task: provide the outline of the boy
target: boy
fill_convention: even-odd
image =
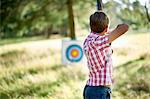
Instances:
[[[110,99],[111,88],[110,88],[112,84],[112,58],[111,60],[112,51],[110,47],[110,43],[119,37],[123,34],[128,31],[128,25],[126,24],[121,24],[116,27],[113,31],[109,32],[108,31],[109,20],[107,16],[104,12],[96,12],[90,16],[90,24],[91,32],[85,40],[83,46],[83,50],[87,59],[87,62],[89,70],[89,79],[84,89],[83,96],[84,94],[84,99]]]

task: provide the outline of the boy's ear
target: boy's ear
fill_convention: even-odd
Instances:
[[[108,26],[107,26],[104,31],[104,32],[108,32]]]

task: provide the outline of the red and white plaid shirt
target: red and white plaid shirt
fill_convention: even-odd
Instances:
[[[102,36],[101,36],[96,33],[90,33],[86,39],[85,40],[83,46],[83,50],[87,59],[87,62],[89,70],[89,80],[87,81],[87,85],[92,86],[98,86],[102,85],[103,86],[107,86],[112,84],[112,61],[111,57],[112,53],[112,49],[111,49],[109,44],[108,43],[108,34],[106,34]]]

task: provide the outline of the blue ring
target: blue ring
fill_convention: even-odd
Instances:
[[[72,59],[78,60],[81,56],[80,52],[81,53],[82,53],[81,49],[80,49],[76,47],[71,47],[68,51],[69,59],[73,60]],[[74,48],[75,49],[79,52],[79,55],[77,57],[73,57],[71,56],[71,52]]]
[[[83,53],[82,49],[79,45],[73,44],[75,45],[71,45],[67,48],[66,52],[66,56],[69,61],[74,62],[78,62],[82,59],[83,55]],[[71,50],[73,49],[77,49],[79,52],[79,56],[76,58],[72,57],[71,54]]]

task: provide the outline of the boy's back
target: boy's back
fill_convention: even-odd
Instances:
[[[83,46],[83,50],[86,56],[89,70],[89,78],[85,87],[83,95],[84,95],[84,99],[110,99],[110,94],[111,90],[110,86],[112,85],[112,58],[111,60],[112,51],[109,43],[110,43],[123,34],[128,30],[128,25],[124,24],[121,24],[117,26],[114,30],[108,33],[108,30],[109,20],[107,16],[104,12],[96,12],[90,16],[90,22],[91,32],[87,37],[84,42]]]
[[[105,35],[101,36],[96,33],[92,33],[94,32],[90,33],[84,42],[83,49],[84,52],[87,58],[87,60],[89,71],[90,72],[89,79],[87,83],[87,85],[92,86],[101,86],[99,85],[105,86],[103,85],[108,86],[110,86],[112,83],[112,58],[111,60],[112,51],[109,45],[108,40],[108,35]]]

